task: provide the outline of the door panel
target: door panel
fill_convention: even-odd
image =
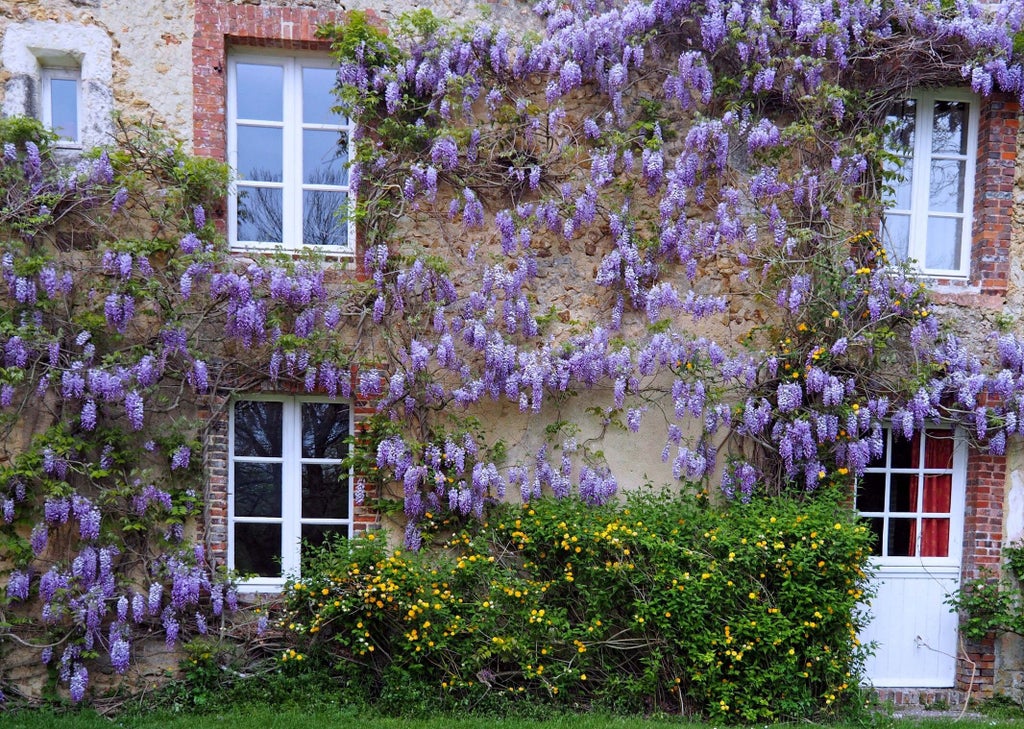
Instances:
[[[863,643],[875,642],[875,653],[866,663],[866,675],[870,683],[877,687],[951,687],[955,684],[957,645],[957,616],[943,601],[959,586],[959,569],[925,571],[879,567],[876,579],[877,593],[868,609],[872,619],[859,637]]]

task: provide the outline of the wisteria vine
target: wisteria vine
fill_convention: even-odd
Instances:
[[[39,618],[0,629],[0,651],[29,645],[54,667],[75,701],[87,695],[92,660],[127,671],[137,639],[159,633],[169,643],[209,630],[236,598],[194,529],[206,508],[201,410],[236,393],[273,386],[377,403],[353,458],[359,496],[402,499],[409,547],[422,546],[421,522],[439,511],[480,516],[489,498],[577,494],[592,504],[612,498],[621,483],[585,424],[560,423],[558,407],[575,396],[591,403],[596,433],[615,426],[639,439],[656,431],[673,478],[718,487],[730,498],[751,499],[760,491],[805,493],[853,477],[880,453],[884,426],[907,436],[933,422],[959,423],[977,444],[999,453],[1024,422],[1024,343],[1008,334],[994,338],[986,358],[942,327],[926,287],[907,266],[889,263],[873,234],[887,177],[883,127],[892,102],[917,86],[968,85],[978,94],[1024,95],[1024,77],[1013,43],[1024,19],[1020,2],[938,4],[921,0],[683,0],[542,2],[535,7],[536,33],[481,21],[459,28],[420,11],[384,32],[358,13],[324,33],[336,43],[341,104],[360,129],[350,183],[357,189],[363,277],[319,259],[229,256],[213,220],[225,179],[222,165],[190,158],[153,130],[125,130],[116,147],[69,168],[53,161],[45,133],[24,121],[4,121],[0,179],[9,192],[0,216],[3,231],[0,399],[5,446],[0,469],[0,565],[7,577],[0,611]],[[546,441],[536,448],[508,448],[488,418],[507,403]]]

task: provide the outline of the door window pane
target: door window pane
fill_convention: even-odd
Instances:
[[[917,478],[916,474],[899,473],[890,475],[890,496],[889,511],[896,512],[913,512],[917,510]]]
[[[916,519],[900,518],[889,518],[887,556],[915,556],[916,526]]]
[[[874,537],[871,546],[871,554],[878,556],[883,555],[883,545],[884,519],[881,517],[873,517],[868,520],[868,526]]]
[[[859,481],[856,502],[856,509],[861,512],[881,512],[885,510],[885,474],[879,473],[866,473]]]
[[[922,524],[921,557],[947,557],[949,549],[950,519],[924,518]]]

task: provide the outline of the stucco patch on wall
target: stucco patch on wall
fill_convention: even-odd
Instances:
[[[86,147],[109,143],[112,131],[112,40],[102,28],[82,24],[32,20],[7,26],[0,52],[0,62],[9,74],[5,84],[5,94],[1,110],[4,116],[22,115],[40,117],[41,70],[48,66],[75,66],[81,74],[81,91],[80,126],[82,145]]]

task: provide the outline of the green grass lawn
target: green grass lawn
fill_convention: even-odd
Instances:
[[[273,707],[255,706],[231,711],[205,714],[157,714],[109,719],[88,711],[56,715],[52,713],[25,711],[13,714],[0,714],[0,728],[5,729],[168,729],[222,729],[226,727],[245,729],[299,729],[364,726],[369,729],[707,729],[716,725],[671,718],[653,719],[626,718],[591,715],[562,715],[545,721],[487,718],[483,717],[463,718],[437,717],[425,719],[387,718],[360,715],[342,710],[317,710],[307,713],[297,709],[280,710]],[[958,729],[978,729],[993,727],[1024,729],[1024,719],[968,718],[955,722],[955,717],[947,715],[909,719],[878,714],[862,722],[831,725],[835,729],[938,729],[954,726]],[[807,727],[808,723],[795,723],[779,727]]]

